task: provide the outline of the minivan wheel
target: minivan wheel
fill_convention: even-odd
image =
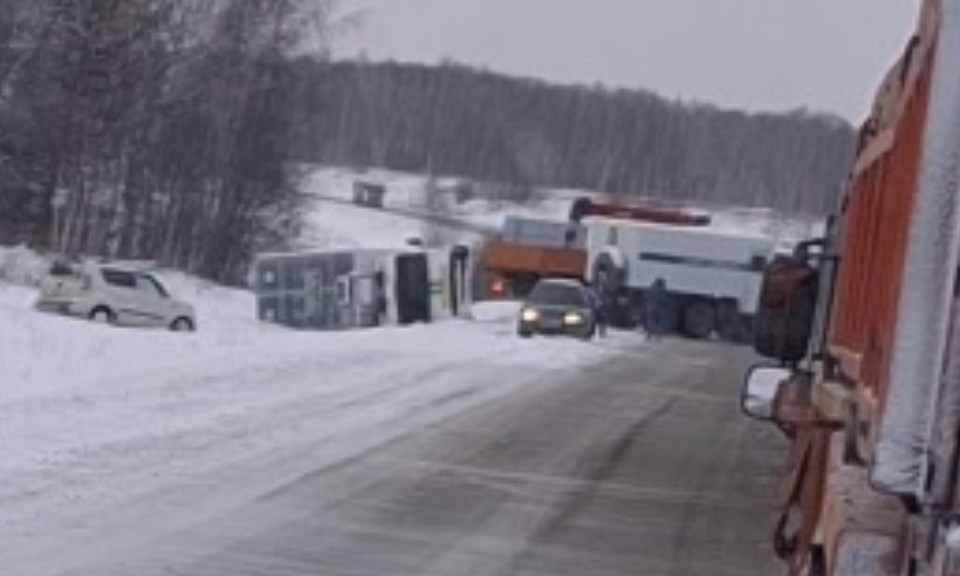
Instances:
[[[598,328],[596,323],[593,323],[590,328],[584,336],[583,339],[587,341],[590,341],[598,337]]]
[[[187,318],[181,317],[174,320],[170,327],[171,330],[175,332],[191,332],[195,329],[192,321]]]
[[[89,319],[94,322],[102,324],[110,324],[112,325],[116,323],[116,318],[114,313],[108,308],[100,306],[93,309],[89,315]]]

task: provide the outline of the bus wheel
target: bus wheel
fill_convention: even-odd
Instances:
[[[714,306],[706,300],[696,299],[687,303],[683,310],[682,325],[684,334],[690,338],[699,339],[706,339],[710,337],[716,326]]]

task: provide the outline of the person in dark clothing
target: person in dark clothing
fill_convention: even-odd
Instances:
[[[588,291],[591,301],[591,306],[594,314],[598,336],[603,337],[607,334],[608,316],[605,296],[602,290],[592,285]]]
[[[667,290],[666,283],[662,278],[658,278],[647,291],[645,298],[645,326],[647,338],[653,340],[659,340],[667,329],[668,312],[669,298]]]

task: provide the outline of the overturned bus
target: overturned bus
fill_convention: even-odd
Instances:
[[[260,320],[300,329],[325,330],[343,330],[391,325],[406,325],[431,321],[432,316],[430,267],[427,254],[420,251],[361,249],[259,255],[255,261],[253,269],[253,286],[257,299],[257,313]]]

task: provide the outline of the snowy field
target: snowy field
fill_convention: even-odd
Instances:
[[[390,248],[405,247],[409,239],[430,237],[439,234],[444,244],[471,243],[481,238],[475,233],[461,228],[426,223],[417,219],[355,206],[326,202],[326,198],[351,202],[353,194],[353,184],[358,178],[383,184],[388,190],[385,199],[385,208],[415,213],[428,213],[427,202],[428,179],[422,176],[382,170],[370,170],[361,176],[350,170],[335,168],[306,169],[302,182],[302,188],[305,194],[316,198],[307,213],[303,232],[298,244],[305,248]],[[566,220],[572,200],[577,196],[558,192],[547,200],[528,204],[499,204],[476,198],[460,205],[448,201],[443,211],[444,216],[471,226],[480,227],[494,231],[499,230],[508,215]]]
[[[336,198],[342,200],[352,200],[354,181],[359,180],[382,184],[387,190],[384,201],[387,208],[427,211],[429,180],[425,176],[378,169],[371,169],[359,175],[356,171],[340,168],[317,168],[304,168],[302,188],[306,194]],[[498,225],[507,213],[550,218],[566,219],[572,200],[590,194],[573,190],[552,190],[540,200],[525,204],[496,203],[478,197],[458,205],[449,198],[444,207],[450,214],[479,222],[493,222]],[[441,178],[434,183],[442,189],[449,189],[457,179]]]
[[[178,274],[160,275],[173,292],[197,305],[200,330],[192,335],[115,328],[36,313],[30,307],[35,293],[30,288],[0,279],[0,552],[5,576],[47,575],[84,561],[85,554],[110,554],[101,548],[89,549],[92,535],[113,534],[118,546],[137,546],[135,534],[124,535],[145,518],[164,531],[166,518],[184,519],[183,506],[190,507],[189,522],[198,522],[254,494],[269,491],[306,472],[298,453],[322,454],[331,466],[407,433],[532,384],[548,385],[552,377],[599,361],[613,352],[609,347],[562,340],[523,342],[513,337],[513,311],[508,304],[478,309],[478,321],[451,321],[425,326],[334,334],[300,333],[256,323],[251,294],[210,285]],[[21,266],[32,261],[22,254],[17,259]]]
[[[318,200],[311,206],[299,244],[306,248],[392,248],[405,246],[408,239],[419,238],[437,232],[437,228],[414,219],[354,206],[330,203]],[[386,188],[385,206],[392,209],[426,213],[428,181],[425,176],[374,169],[359,175],[356,171],[340,168],[305,168],[303,169],[302,190],[307,196],[351,201],[353,183],[358,179],[383,184]],[[471,224],[499,231],[508,215],[566,221],[574,199],[587,196],[602,200],[601,195],[581,190],[564,189],[539,192],[537,201],[525,204],[496,203],[477,198],[459,205],[448,201],[444,210],[446,216]],[[767,209],[704,207],[698,208],[713,214],[713,228],[740,233],[762,234],[773,238],[784,250],[800,240],[822,234],[822,220],[815,218],[786,217]],[[476,235],[466,231],[440,227],[440,233],[448,244],[476,240]]]
[[[300,333],[256,322],[252,294],[222,287],[172,272],[158,274],[175,295],[196,305],[199,331],[191,335],[113,328],[33,312],[34,285],[46,269],[46,262],[28,249],[0,249],[0,475],[0,575],[11,576],[55,575],[98,555],[111,555],[96,539],[131,548],[140,545],[136,528],[147,518],[156,531],[176,532],[183,522],[194,524],[306,474],[319,457],[332,467],[423,427],[532,386],[549,386],[558,376],[590,366],[621,352],[643,346],[634,335],[624,334],[599,344],[560,340],[521,341],[514,336],[516,303],[484,304],[473,309],[473,320],[452,320],[424,326],[343,333]],[[395,247],[432,231],[417,219],[317,200],[300,243],[309,248]],[[450,215],[478,224],[498,226],[509,213],[563,219],[577,191],[560,191],[538,204],[505,207],[478,200],[450,208]],[[385,172],[376,176],[390,187],[388,207],[409,210],[423,205],[424,178]],[[324,168],[307,177],[305,193],[349,200],[354,173]],[[718,214],[717,225],[767,232],[785,224],[760,210]],[[445,230],[447,242],[469,239],[468,232]],[[788,222],[790,234],[806,235],[802,223]]]

